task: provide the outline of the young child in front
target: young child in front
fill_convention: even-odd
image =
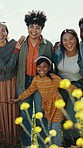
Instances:
[[[19,97],[16,101],[22,100],[28,97],[32,94],[33,94],[37,89],[42,97],[42,107],[44,114],[44,116],[48,119],[48,123],[50,123],[49,125],[51,131],[51,129],[55,129],[57,133],[57,135],[51,139],[52,144],[57,144],[55,145],[61,146],[61,142],[60,129],[60,123],[63,119],[63,115],[61,111],[62,110],[60,110],[56,108],[55,109],[54,103],[56,99],[58,99],[62,98],[58,91],[59,86],[60,84],[61,78],[54,74],[50,72],[51,66],[52,64],[50,59],[45,56],[41,56],[35,61],[36,63],[37,70],[37,74],[34,78],[31,84]]]

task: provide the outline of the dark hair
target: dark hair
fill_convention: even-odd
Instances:
[[[79,21],[79,22],[78,26],[79,24],[79,28],[82,23],[83,25],[83,19],[82,17]]]
[[[49,66],[50,68],[51,65],[49,61],[45,58],[43,58],[45,57],[47,57],[47,58],[49,57],[45,56],[44,57],[37,60],[36,65],[36,67],[42,63],[42,62],[46,62]],[[47,76],[51,79],[52,79],[51,74],[50,76],[51,70],[49,70],[47,74]],[[38,74],[38,73],[37,72],[37,74]]]
[[[45,25],[45,23],[47,19],[45,13],[42,11],[38,11],[34,10],[36,11],[32,10],[32,12],[27,12],[29,13],[25,15],[25,19],[24,20],[27,26],[29,26],[31,24],[37,24],[41,26],[42,28],[42,30]]]
[[[78,36],[75,30],[73,29],[68,29],[64,30],[61,34],[60,41],[61,39],[61,48],[64,52],[65,48],[63,45],[63,40],[62,42],[63,36],[64,34],[69,33],[73,35],[76,39],[77,43],[76,46],[79,52],[79,41]]]

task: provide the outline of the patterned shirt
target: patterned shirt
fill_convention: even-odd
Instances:
[[[52,80],[48,77],[47,76],[43,78],[39,78],[41,77],[39,75],[35,76],[31,84],[20,96],[20,100],[22,100],[28,97],[32,94],[37,90],[39,91],[42,97],[42,107],[44,111],[44,115],[51,123],[54,122],[61,122],[59,121],[63,120],[63,115],[60,109],[55,108],[54,103],[56,99],[58,99],[62,98],[58,91],[60,80],[61,82],[61,78],[54,74],[51,74],[52,79],[53,78]]]

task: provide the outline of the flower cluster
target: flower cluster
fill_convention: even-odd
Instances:
[[[74,104],[74,109],[76,113],[75,115],[79,122],[78,121],[75,125],[72,121],[66,111],[64,107],[66,106],[66,104],[64,100],[60,98],[55,101],[54,104],[55,108],[57,108],[61,110],[66,118],[67,119],[63,125],[63,126],[65,130],[70,129],[75,126],[75,128],[77,128],[81,130],[82,128],[83,130],[83,96],[82,98],[83,93],[81,89],[77,88],[76,88],[72,91],[71,95],[69,91],[70,99],[74,100],[72,101]],[[35,114],[35,119],[40,120],[41,126],[42,127],[38,126],[35,126],[34,129],[35,134],[38,136],[45,145],[50,144],[49,148],[59,148],[56,144],[52,144],[51,145],[51,141],[52,136],[56,136],[57,134],[57,132],[53,129],[49,131],[49,132],[48,134],[45,128],[42,120],[43,116],[43,113],[41,112],[39,112]],[[64,79],[60,81],[60,88],[66,89],[68,92],[68,88],[70,92],[71,84],[71,83],[68,79]],[[31,126],[33,125],[28,113],[28,110],[30,106],[30,104],[24,102],[24,103],[21,104],[20,109],[25,111],[28,119],[29,119]],[[21,125],[23,129],[30,137],[30,134],[25,127],[22,122],[23,122],[23,118],[21,117],[19,117],[15,119],[15,124],[20,124],[20,127]],[[83,146],[83,132],[82,130],[81,138],[78,138],[76,142],[76,145],[80,147]],[[43,137],[41,137],[40,132],[43,130],[45,132],[46,136],[46,137],[44,140]],[[31,143],[33,144],[29,147],[32,148],[38,148],[38,144]],[[77,102],[76,100],[75,102],[74,98],[78,98]]]

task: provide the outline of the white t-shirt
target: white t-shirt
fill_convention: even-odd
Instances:
[[[58,72],[59,76],[63,77],[61,78],[66,78],[70,80],[71,81],[76,81],[82,78],[82,77],[79,72],[80,68],[79,70],[79,66],[77,62],[78,60],[78,53],[77,55],[72,57],[67,57],[66,54],[64,59],[61,59],[63,60],[59,63],[58,68]]]

